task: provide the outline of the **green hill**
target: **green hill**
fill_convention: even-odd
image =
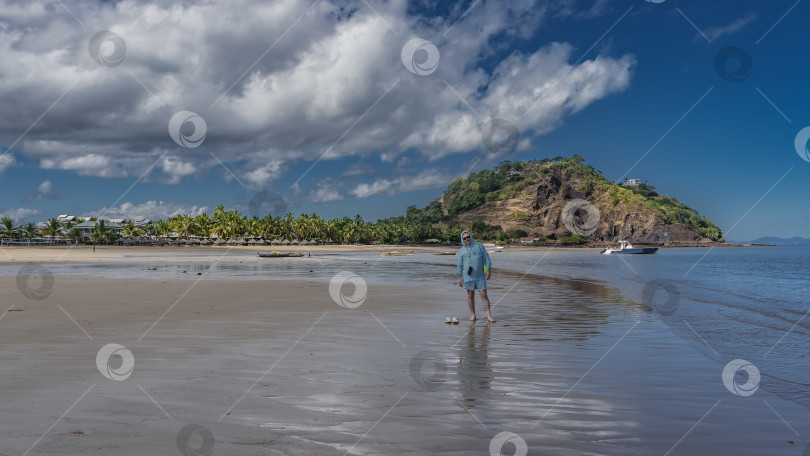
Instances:
[[[438,200],[418,211],[421,218],[446,226],[475,227],[479,236],[505,238],[523,234],[560,240],[566,238],[581,242],[586,239],[597,241],[614,241],[622,238],[638,243],[655,243],[662,244],[724,242],[721,230],[709,220],[673,197],[658,194],[653,186],[644,185],[624,187],[608,180],[579,156],[568,158],[559,157],[552,159],[501,163],[492,170],[486,170],[455,180]],[[414,208],[410,208],[409,218],[416,216]]]

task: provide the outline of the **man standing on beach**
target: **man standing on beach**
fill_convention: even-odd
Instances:
[[[496,322],[490,312],[490,304],[487,293],[486,281],[491,277],[491,261],[483,245],[473,241],[471,233],[466,230],[461,233],[462,245],[457,255],[457,271],[459,287],[466,288],[468,305],[471,313],[470,321],[476,321],[475,304],[475,289],[479,291],[484,309],[489,322]]]

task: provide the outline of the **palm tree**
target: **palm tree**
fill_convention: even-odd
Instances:
[[[193,219],[188,215],[183,214],[172,217],[168,220],[169,224],[172,230],[179,235],[183,237],[188,240],[191,233],[193,231],[194,223]]]
[[[168,234],[171,230],[168,222],[164,220],[160,219],[152,223],[153,229],[155,235],[160,236],[164,236]]]
[[[203,213],[198,215],[193,219],[194,229],[194,234],[199,236],[208,237],[210,236],[213,223],[211,217],[207,213]]]
[[[292,221],[292,230],[294,234],[295,238],[304,240],[307,236],[308,231],[307,224],[308,220],[305,214],[301,214],[300,216]]]
[[[284,217],[284,218],[280,220],[279,233],[281,237],[285,238],[289,238],[293,237],[294,232],[293,231],[293,223],[294,219],[292,213],[288,211]]]
[[[326,224],[324,220],[319,216],[313,212],[310,217],[312,224],[312,231],[311,235],[317,239],[321,239],[325,236],[326,228]]]
[[[3,217],[0,221],[0,237],[5,238],[12,239],[17,237],[18,233],[18,227],[14,226],[14,221],[9,217]]]
[[[55,218],[48,219],[48,221],[46,226],[40,230],[41,234],[44,236],[50,237],[51,244],[52,246],[55,236],[62,236],[62,227],[59,221]]]
[[[113,236],[113,232],[111,227],[107,225],[103,219],[97,221],[96,225],[94,226],[91,238],[96,242],[100,241],[105,244],[112,240]]]
[[[257,237],[262,235],[262,224],[258,217],[254,215],[249,219],[245,219],[245,230],[247,235],[250,236]]]
[[[122,227],[121,234],[128,237],[135,237],[139,236],[143,234],[143,230],[139,227],[135,225],[132,219],[125,221]]]
[[[69,229],[68,234],[69,237],[74,240],[74,244],[78,244],[78,241],[82,238],[83,234],[82,230],[80,228],[74,227]]]
[[[265,237],[263,238],[275,237],[275,220],[271,214],[267,214],[261,219],[259,221],[260,236]]]
[[[336,238],[337,229],[338,225],[336,220],[332,220],[326,221],[324,225],[323,236],[327,239],[334,241]]]
[[[39,230],[33,222],[29,222],[19,229],[21,233],[24,237],[29,239],[29,243],[32,238],[34,238],[38,234]]]

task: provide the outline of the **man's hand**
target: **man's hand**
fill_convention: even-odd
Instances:
[[[489,280],[491,276],[491,269],[488,269],[486,273],[486,279]]]

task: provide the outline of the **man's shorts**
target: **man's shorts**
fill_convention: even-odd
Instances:
[[[477,280],[472,281],[464,282],[464,288],[468,290],[472,290],[479,289],[484,290],[487,288],[486,283],[486,279],[482,278]]]

